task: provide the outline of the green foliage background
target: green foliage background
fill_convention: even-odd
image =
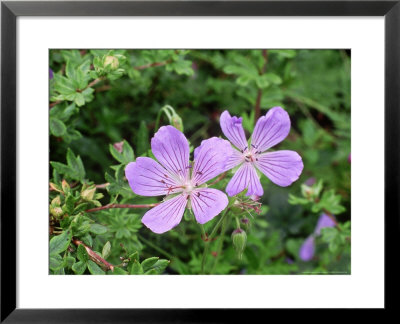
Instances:
[[[179,127],[182,120],[184,132],[193,147],[197,147],[202,140],[214,136],[223,136],[219,124],[219,115],[225,110],[243,118],[243,125],[249,137],[254,126],[256,105],[264,115],[270,107],[281,106],[288,111],[292,124],[290,136],[273,149],[288,149],[297,151],[303,158],[304,170],[299,180],[287,188],[278,187],[263,176],[261,180],[265,193],[261,199],[262,207],[260,214],[247,215],[251,224],[247,232],[247,244],[242,260],[237,258],[230,236],[235,227],[233,218],[226,222],[225,235],[210,243],[210,253],[205,264],[209,274],[267,274],[350,273],[350,61],[350,52],[343,50],[51,50],[49,58],[54,77],[50,81],[50,159],[51,163],[50,220],[50,272],[56,274],[139,274],[143,273],[196,274],[200,272],[204,243],[198,226],[188,212],[178,227],[162,235],[156,235],[140,223],[146,209],[108,209],[91,213],[86,210],[111,203],[128,204],[146,204],[158,202],[158,198],[139,197],[131,191],[124,177],[124,166],[138,156],[151,156],[150,140],[154,133],[158,114],[165,105],[171,105],[177,114],[172,121],[160,112],[160,125],[171,123]],[[302,243],[313,232],[319,216],[325,211],[335,214],[338,227],[326,229],[316,239],[316,252],[313,260],[304,263],[297,254]],[[82,242],[113,265],[120,265],[113,271],[101,267],[88,256],[86,250],[77,241]],[[219,216],[205,225],[205,231],[210,232]],[[229,176],[218,183],[217,188],[225,189]],[[123,142],[121,154],[113,144]],[[94,190],[93,184],[106,184]],[[301,186],[307,181],[315,186]]]

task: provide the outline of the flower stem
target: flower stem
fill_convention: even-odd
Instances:
[[[151,247],[158,252],[162,254],[168,258],[170,260],[172,260],[174,257],[170,254],[150,241],[150,240],[145,239],[144,237],[138,234],[137,233],[137,237],[146,244]]]
[[[159,111],[157,115],[155,126],[154,133],[158,130],[161,117],[162,113],[164,112],[167,116],[170,121],[172,117],[168,109],[172,108],[171,106],[167,105],[165,106],[163,106]]]
[[[201,268],[201,273],[204,274],[205,274],[205,265],[208,253],[209,253],[210,243],[214,237],[219,228],[223,222],[226,216],[229,209],[228,207],[220,218],[210,235],[209,234],[208,239],[205,243],[205,246],[202,259]]]
[[[222,223],[220,238],[221,238],[218,243],[216,254],[212,268],[211,273],[214,273],[216,267],[221,253],[224,241],[224,237],[226,230],[228,226],[228,218],[225,218]]]

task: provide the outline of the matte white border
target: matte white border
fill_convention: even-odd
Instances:
[[[18,24],[18,188],[18,274],[17,306],[23,308],[49,308],[118,307],[135,308],[172,307],[224,307],[228,308],[249,307],[255,308],[286,307],[383,307],[384,279],[384,100],[384,19],[364,17],[328,18],[273,18],[269,17],[243,18],[232,17],[216,18],[154,18],[64,18],[18,17]],[[48,105],[48,48],[352,48],[352,275],[304,276],[250,276],[48,276]]]

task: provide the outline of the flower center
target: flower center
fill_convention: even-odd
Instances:
[[[194,188],[194,187],[191,182],[189,182],[185,184],[184,187],[184,191],[186,194],[190,195],[190,194]]]
[[[250,162],[250,163],[254,162],[258,160],[258,154],[260,153],[252,144],[252,147],[248,148],[247,147],[242,151],[243,157],[245,161],[246,162]]]

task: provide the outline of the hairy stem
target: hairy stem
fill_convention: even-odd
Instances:
[[[223,222],[226,216],[229,209],[228,207],[220,218],[210,235],[208,237],[207,241],[205,241],[205,246],[202,259],[201,268],[201,273],[204,274],[205,274],[205,265],[208,253],[209,253],[210,244],[216,233]]]
[[[155,203],[153,204],[144,204],[140,205],[126,204],[111,204],[103,206],[90,209],[89,209],[84,212],[94,212],[107,209],[116,208],[151,208],[156,206],[160,203]]]
[[[224,218],[221,229],[220,239],[218,243],[216,254],[212,268],[211,273],[214,273],[216,267],[221,253],[224,241],[224,236],[227,228],[228,222],[227,223],[228,218]]]
[[[97,264],[102,268],[107,271],[109,270],[114,271],[114,268],[115,266],[111,264],[101,257],[88,246],[81,241],[75,238],[73,238],[72,241],[76,246],[83,245],[85,248],[88,254],[90,259]]]
[[[174,259],[174,257],[166,251],[159,247],[155,244],[149,240],[146,239],[142,236],[138,234],[137,236],[139,239],[139,240],[143,242],[165,256],[170,260]]]

